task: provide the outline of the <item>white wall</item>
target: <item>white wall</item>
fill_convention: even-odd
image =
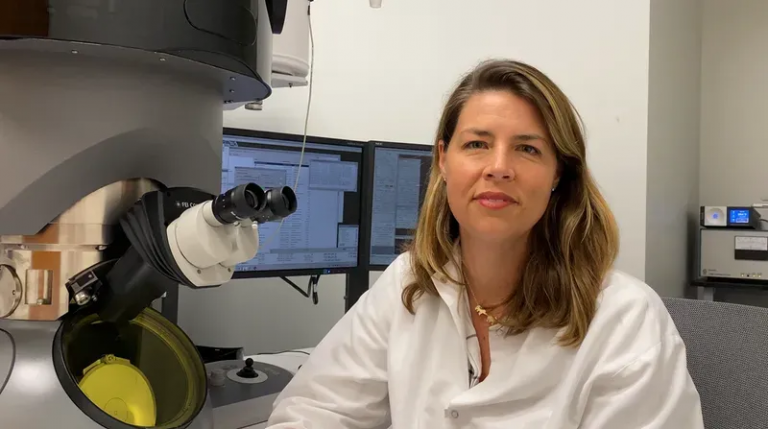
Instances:
[[[365,0],[341,0],[312,3],[314,33],[316,42],[315,81],[309,127],[310,134],[362,140],[378,139],[431,144],[438,117],[447,92],[462,74],[484,58],[507,57],[526,61],[542,69],[564,89],[581,113],[587,126],[589,163],[619,221],[623,243],[617,266],[641,278],[645,276],[646,180],[646,159],[648,88],[649,0],[618,2],[614,0],[592,0],[588,2],[485,0],[479,3],[456,0],[384,1],[383,9],[373,10]],[[305,299],[276,280],[237,281],[232,286],[198,295],[183,292],[180,302],[180,324],[197,342],[243,343],[250,352],[304,346],[316,343],[343,313],[343,283],[339,277],[321,279],[321,299],[328,307],[308,307]],[[301,133],[307,93],[305,88],[278,90],[265,104],[264,112],[235,111],[224,114],[225,126]],[[248,327],[241,321],[259,321]]]
[[[236,280],[218,288],[198,290],[181,288],[179,300],[179,325],[191,338],[195,344],[225,347],[246,347],[246,353],[270,352],[314,346],[344,314],[344,302],[345,284],[342,276],[321,277],[318,287],[319,302],[317,306],[280,279]],[[306,291],[308,277],[298,277],[291,279]]]
[[[698,218],[700,88],[702,0],[651,0],[650,25],[650,49],[648,127],[646,249],[645,281],[663,296],[683,296],[692,271],[693,261],[693,242]]]
[[[768,45],[768,2],[756,0],[704,0],[702,75],[701,148],[700,192],[702,205],[748,205],[768,198],[768,170],[765,165],[768,158],[768,143],[766,139],[766,119],[768,115],[768,55],[765,50]]]
[[[766,124],[768,116],[768,51],[768,2],[756,0],[704,0],[702,67],[700,197],[700,205],[745,205],[768,200],[768,143],[766,139]],[[768,306],[768,298],[765,293],[742,291],[719,291],[717,299],[748,304]]]

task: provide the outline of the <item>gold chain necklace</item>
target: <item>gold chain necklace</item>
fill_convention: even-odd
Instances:
[[[500,307],[506,303],[506,302],[492,306],[487,308],[481,305],[475,296],[471,288],[468,283],[465,275],[466,269],[462,259],[461,264],[461,272],[465,283],[465,287],[467,290],[470,297],[474,300],[476,304],[474,310],[480,317],[484,317],[489,325],[492,326],[499,324],[499,320],[489,312],[492,311]]]
[[[494,306],[487,309],[481,305],[480,305],[471,288],[467,284],[466,288],[471,298],[475,301],[476,305],[473,310],[481,317],[485,317],[487,322],[492,326],[498,324],[498,319],[489,312],[499,307],[504,304],[499,304]]]

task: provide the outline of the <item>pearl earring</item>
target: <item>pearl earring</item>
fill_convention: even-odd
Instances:
[[[556,188],[554,186],[551,190],[551,192],[554,192]]]

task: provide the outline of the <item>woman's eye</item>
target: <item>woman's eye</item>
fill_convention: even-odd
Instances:
[[[481,141],[471,141],[466,143],[465,142],[464,148],[469,149],[479,149],[484,148],[487,146],[485,142]]]
[[[540,154],[540,153],[539,149],[533,146],[529,145],[520,145],[519,149],[527,153],[532,155],[536,155]]]

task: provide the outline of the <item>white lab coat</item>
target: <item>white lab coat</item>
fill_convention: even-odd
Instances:
[[[480,353],[469,315],[466,294],[457,286],[435,279],[440,297],[427,296],[417,301],[416,315],[410,314],[401,303],[401,291],[410,274],[408,254],[400,256],[322,341],[286,389],[280,394],[267,427],[273,429],[347,429],[370,428],[421,429],[465,428],[472,429],[640,429],[703,429],[700,399],[687,370],[684,345],[660,298],[644,283],[624,273],[613,271],[605,282],[598,309],[583,344],[576,350],[555,345],[556,330],[535,329],[517,336],[490,335],[492,365],[487,379],[478,384]]]

